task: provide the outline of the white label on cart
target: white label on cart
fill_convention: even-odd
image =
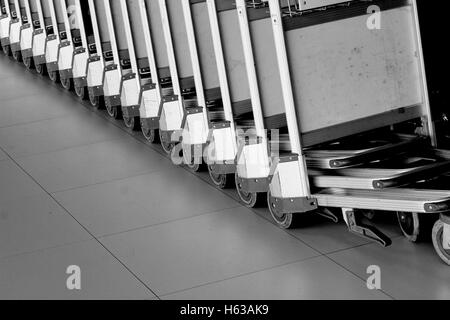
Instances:
[[[446,250],[450,250],[450,225],[448,224],[444,224],[443,235],[443,248]]]

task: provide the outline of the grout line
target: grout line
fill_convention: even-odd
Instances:
[[[95,241],[99,244],[114,258],[131,274],[146,288],[160,301],[160,297],[143,281],[123,262],[115,255],[98,239],[95,236],[92,232],[79,221],[75,217],[70,211],[66,208],[50,193],[33,177],[18,163],[0,146],[0,150],[4,152],[10,159],[17,166],[32,180],[57,204],[68,214],[91,236]]]
[[[72,242],[64,243],[52,246],[40,248],[35,250],[21,252],[19,253],[8,255],[0,257],[0,264],[5,263],[6,260],[26,255],[29,255],[34,254],[39,252],[43,252],[55,249],[66,247],[83,243],[95,240],[95,238],[90,237],[92,238],[87,239],[74,241]]]
[[[328,255],[324,255],[327,259],[339,266],[348,272],[352,274],[359,279],[364,283],[367,283],[367,279],[365,279],[357,274],[357,273],[351,270],[335,260],[329,256]],[[394,297],[385,291],[381,289],[377,290],[377,291],[381,292],[391,299],[392,300],[397,300]],[[348,250],[350,250],[349,248]]]
[[[265,268],[240,274],[228,277],[223,279],[211,281],[183,289],[174,291],[169,293],[161,294],[161,298],[165,297],[179,293],[202,287],[209,285],[218,283],[238,278],[244,277],[255,274],[291,265],[316,259],[323,257],[322,255],[317,255],[319,256],[314,256],[306,258],[296,260]]]
[[[11,128],[18,126],[24,126],[41,122],[58,119],[66,117],[68,115],[59,115],[61,116],[56,116],[42,119],[30,121],[19,123],[4,126],[0,126],[0,129],[4,129]]]
[[[96,141],[75,145],[64,147],[59,148],[59,149],[42,152],[38,152],[30,154],[16,155],[15,154],[15,158],[17,158],[17,160],[25,159],[37,156],[45,155],[47,154],[61,152],[76,148],[86,147],[95,145],[101,143],[117,141],[121,140],[125,140],[125,138],[112,138],[110,139]]]
[[[118,235],[121,235],[130,232],[138,231],[146,229],[150,229],[154,227],[163,225],[175,222],[183,221],[200,217],[212,214],[217,214],[223,211],[240,208],[243,207],[239,205],[237,206],[230,207],[202,213],[191,216],[179,218],[147,225],[125,230],[107,234],[97,236],[98,239],[102,239]]]
[[[132,179],[143,176],[147,176],[161,172],[165,170],[166,169],[157,169],[159,170],[154,169],[156,170],[151,170],[139,173],[132,174],[128,176],[125,177],[121,177],[103,181],[101,181],[94,183],[85,185],[77,186],[59,190],[53,191],[49,191],[51,194],[56,195],[61,194],[59,193],[64,193],[77,190],[101,185],[108,184],[116,182],[123,181],[128,179]]]

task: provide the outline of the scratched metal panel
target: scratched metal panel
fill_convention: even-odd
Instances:
[[[299,124],[303,133],[379,114],[396,109],[422,103],[419,69],[411,7],[403,7],[382,12],[382,30],[369,30],[366,26],[367,15],[289,31],[286,36]]]
[[[192,10],[192,16],[196,37],[197,46],[201,68],[203,83],[205,90],[217,88],[220,86],[216,61],[215,57],[214,46],[212,39],[208,10],[206,2],[200,2],[202,3],[197,3],[191,6]]]
[[[110,40],[110,36],[108,30],[108,26],[106,17],[106,13],[105,0],[94,0],[98,26],[101,40],[103,42],[109,42]]]
[[[245,62],[243,48],[240,35],[238,16],[236,10],[219,11],[218,16],[224,54],[231,98],[232,102],[238,102],[250,99],[248,80],[246,72]]]
[[[118,50],[127,50],[128,48],[126,38],[126,34],[124,30],[123,21],[123,17],[121,9],[120,2],[122,0],[111,0],[110,2],[115,31]]]
[[[183,14],[182,1],[180,0],[166,0],[168,12],[169,19],[171,28],[171,34],[176,58],[176,62],[178,70],[178,74],[179,78],[187,78],[193,76],[193,71],[189,51],[189,46],[188,42],[184,16]]]
[[[140,11],[139,3],[135,0],[127,0],[128,10],[130,18],[130,22],[133,36],[134,47],[136,54],[137,59],[143,58],[147,57],[145,42],[143,31],[143,26]]]
[[[250,27],[252,39],[253,51],[256,66],[260,96],[264,117],[269,117],[285,113],[279,70],[277,63],[277,58],[272,27],[272,23],[270,18],[266,19],[256,20],[250,23]]]
[[[162,25],[160,7],[158,1],[154,0],[146,0],[147,11],[151,32],[152,39],[153,43],[153,47],[155,54],[156,63],[158,68],[163,68],[168,67],[169,63],[168,62],[167,48],[165,43],[163,30]]]

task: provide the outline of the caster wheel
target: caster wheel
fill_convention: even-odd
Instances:
[[[398,212],[397,215],[399,224],[402,232],[407,239],[411,242],[417,242],[421,240],[421,222],[420,215],[416,213],[404,212]]]
[[[233,181],[233,176],[230,174],[218,174],[213,172],[210,165],[209,167],[208,165],[208,169],[210,177],[215,186],[219,188],[220,189],[225,189],[230,187],[231,185],[231,183],[229,182]]]
[[[160,129],[159,131],[159,136],[162,148],[163,148],[164,152],[170,155],[171,154],[173,149],[175,145],[174,143],[165,141],[162,135],[162,131]]]
[[[45,71],[45,66],[42,64],[37,65],[35,67],[36,71],[39,75],[43,75]]]
[[[291,213],[280,213],[276,207],[275,199],[272,197],[270,192],[268,192],[267,195],[267,202],[269,210],[273,219],[281,229],[290,229],[296,226],[295,225],[297,215],[295,215]]]
[[[72,86],[72,79],[68,78],[70,79],[65,79],[61,78],[60,81],[61,84],[64,89],[68,91],[71,90]]]
[[[17,62],[21,62],[22,61],[21,57],[22,58],[21,52],[19,51],[14,51],[16,52],[12,52],[12,56]]]
[[[183,147],[183,161],[187,168],[194,172],[198,172],[203,171],[204,167],[204,164],[202,159],[195,159],[193,155],[192,156],[193,151],[191,152],[188,151],[190,150],[185,150]]]
[[[143,135],[146,139],[148,141],[152,143],[158,143],[159,141],[159,135],[157,131],[159,130],[155,129],[150,129],[146,128],[143,126],[141,126],[141,130]]]
[[[59,75],[57,71],[52,71],[54,72],[50,72],[48,73],[50,80],[54,83],[56,83],[58,81]]]
[[[107,106],[106,107],[107,113],[113,118],[117,120],[119,120],[121,117],[121,112],[119,107]]]
[[[88,95],[89,99],[89,103],[90,101],[91,106],[97,109],[102,109],[103,107],[101,100],[102,99],[98,96],[93,95],[90,91]]]
[[[448,250],[444,249],[443,242],[443,238],[444,222],[439,219],[439,220],[436,221],[432,230],[432,241],[435,249],[440,258],[447,264],[450,265],[450,250]]]
[[[86,87],[75,87],[75,93],[78,98],[82,100],[84,100],[86,97]]]
[[[6,45],[2,47],[3,51],[3,52],[6,56],[10,56],[11,54],[11,47],[8,45]]]
[[[33,64],[33,60],[32,57],[27,57],[29,58],[24,58],[23,61],[23,63],[28,70],[32,69]]]
[[[263,193],[255,193],[247,192],[242,189],[242,185],[237,181],[239,181],[237,172],[236,174],[235,172],[235,179],[236,189],[241,202],[247,207],[250,208],[254,208],[260,206],[263,202],[264,197],[265,199],[265,194]]]
[[[203,167],[203,163],[186,163],[186,165],[191,171],[195,172],[199,172],[203,171],[204,165]]]
[[[138,117],[131,117],[123,116],[124,123],[126,127],[134,131],[135,131],[139,130],[140,122]]]

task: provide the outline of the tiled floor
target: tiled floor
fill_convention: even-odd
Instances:
[[[305,217],[297,230],[282,231],[273,224],[267,209],[248,210],[240,205],[233,190],[219,191],[210,184],[206,173],[195,175],[182,168],[174,167],[157,146],[147,144],[140,135],[129,132],[122,125],[93,110],[62,89],[0,54],[0,299],[33,298],[94,299],[98,298],[141,299],[354,299],[450,298],[450,270],[437,258],[430,243],[412,245],[402,238],[393,218],[380,221],[384,231],[394,238],[394,246],[382,248],[347,232],[343,224],[333,224],[319,217]],[[382,273],[382,291],[373,291],[366,289],[367,269],[371,265],[380,265]],[[69,291],[66,287],[67,267],[75,264],[81,268],[81,291]]]

